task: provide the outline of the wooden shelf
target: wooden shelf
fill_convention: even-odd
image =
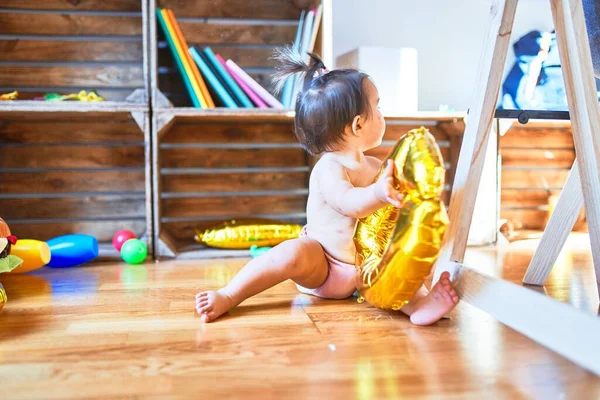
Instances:
[[[295,116],[295,111],[287,109],[232,109],[228,108],[200,109],[189,107],[165,107],[154,109],[157,114],[163,113],[191,120],[207,120],[211,119],[220,120],[224,120],[267,119],[273,121],[292,122]],[[386,122],[391,123],[407,121],[408,122],[458,122],[463,120],[467,113],[455,112],[435,112],[423,111],[413,113],[389,115],[384,115]]]
[[[145,112],[149,111],[148,104],[141,103],[104,101],[105,102],[77,102],[73,101],[57,102],[33,101],[4,101],[0,102],[0,112],[58,112],[60,113],[65,112],[88,113],[99,112]]]

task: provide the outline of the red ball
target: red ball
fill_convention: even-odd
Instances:
[[[112,243],[115,249],[120,252],[123,245],[127,240],[137,238],[135,234],[132,231],[123,229],[125,230],[120,230],[113,235]]]

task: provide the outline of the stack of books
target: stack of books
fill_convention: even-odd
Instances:
[[[282,109],[295,107],[295,98],[300,87],[295,78],[289,78],[286,82],[280,99],[276,98],[250,76],[231,59],[226,60],[207,46],[203,48],[188,46],[172,10],[158,8],[156,12],[158,23],[162,30],[194,107],[199,108],[213,108],[217,107],[238,108],[273,108]],[[302,13],[294,42],[294,46],[305,54],[314,48],[322,7]]]

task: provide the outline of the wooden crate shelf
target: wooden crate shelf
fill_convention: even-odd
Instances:
[[[562,189],[569,171],[575,160],[575,151],[570,121],[531,121],[524,126],[516,122],[512,123],[499,138],[499,150],[502,163],[501,178],[501,218],[511,222],[515,229],[524,230],[543,231],[548,220],[550,196],[557,196]],[[587,230],[583,216],[575,226],[575,230]]]
[[[64,94],[95,90],[109,102],[126,107],[132,104],[149,105],[149,82],[147,0],[106,1],[102,0],[73,1],[65,0],[40,1],[28,0],[21,1],[4,0],[0,5],[0,94],[18,90],[19,96],[17,102],[32,109],[46,106],[44,101],[27,101],[51,92]],[[95,105],[91,103],[72,102],[84,110],[93,110]],[[0,102],[0,109],[11,106],[5,102]]]
[[[156,256],[160,258],[201,258],[247,256],[249,252],[212,249],[194,243],[194,230],[204,228],[221,221],[236,218],[267,217],[300,224],[304,223],[310,170],[315,160],[302,149],[293,135],[293,112],[244,112],[237,110],[221,111],[172,108],[155,112],[153,117],[154,209]],[[448,185],[444,196],[447,201],[464,125],[461,114],[419,113],[412,115],[387,117],[387,130],[381,147],[369,153],[382,159],[402,134],[415,127],[426,126],[437,139],[448,168]],[[457,145],[457,149],[451,149],[451,143]]]
[[[120,229],[130,229],[147,242],[151,255],[153,250],[151,208],[150,113],[141,110],[132,112],[107,109],[103,111],[83,112],[75,105],[70,105],[76,110],[66,110],[63,103],[61,110],[25,111],[16,108],[10,111],[0,108],[0,195],[3,217],[18,237],[42,240],[69,233],[81,233],[95,236],[101,244],[101,258],[119,257],[110,244],[113,234]]]
[[[170,107],[188,107],[192,105],[181,77],[177,69],[162,32],[157,26],[155,11],[157,7],[172,9],[181,27],[182,32],[190,46],[209,46],[226,59],[230,58],[234,61],[267,90],[272,92],[271,76],[274,71],[274,61],[270,59],[275,47],[293,42],[301,11],[320,5],[320,0],[279,1],[263,0],[248,2],[233,0],[221,1],[216,7],[213,1],[203,0],[185,2],[173,0],[149,0],[150,59],[151,71],[150,77],[153,102],[153,108],[157,110]],[[320,53],[322,48],[322,29],[320,29],[314,51]]]

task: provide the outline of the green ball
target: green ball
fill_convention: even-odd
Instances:
[[[121,256],[123,260],[129,264],[138,264],[143,263],[147,255],[147,247],[145,243],[138,239],[128,239],[123,245],[121,249]]]

